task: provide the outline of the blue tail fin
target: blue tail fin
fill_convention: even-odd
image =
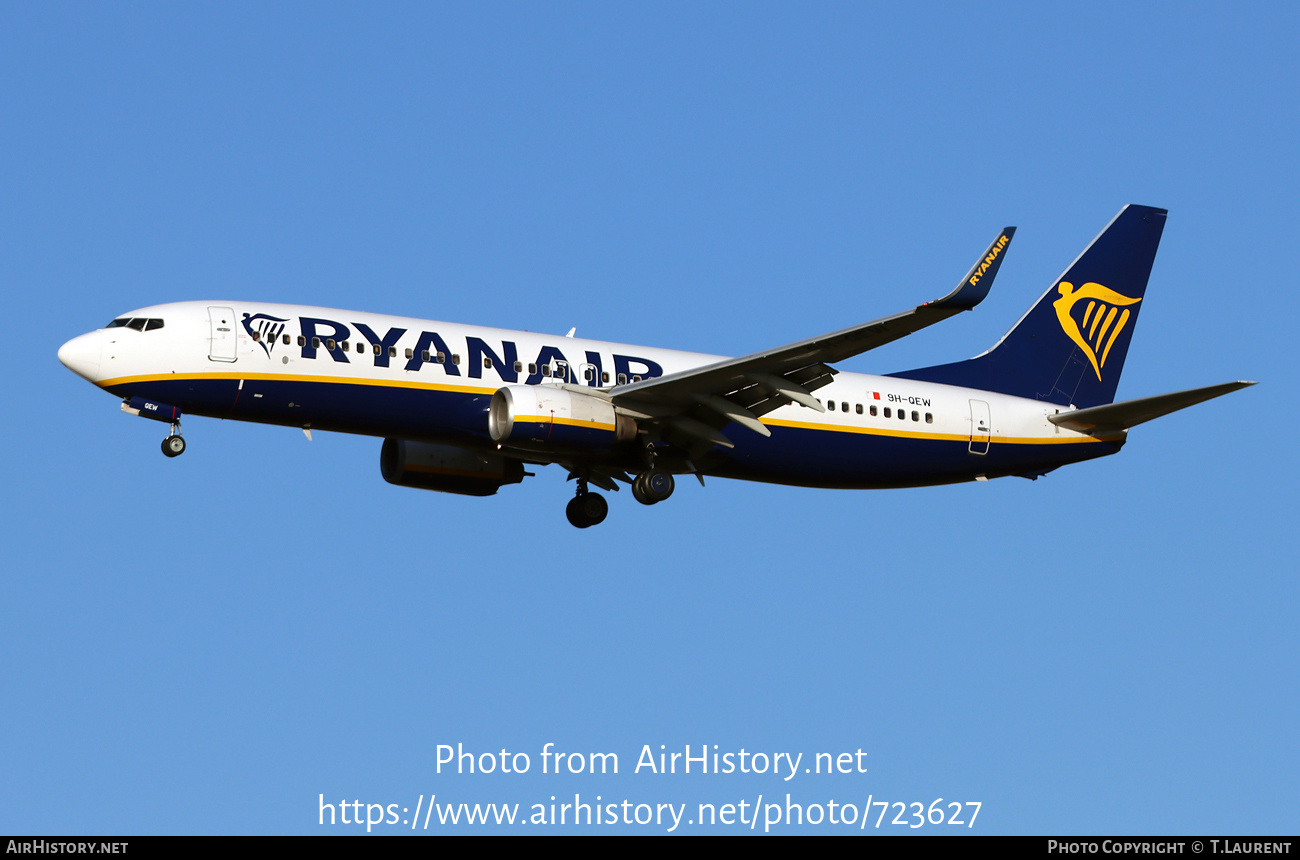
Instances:
[[[891,376],[987,390],[1084,408],[1112,403],[1166,219],[1166,210],[1129,204],[1113,219],[1019,322],[991,350],[970,360],[897,373]]]

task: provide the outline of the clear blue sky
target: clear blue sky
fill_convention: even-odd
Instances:
[[[357,827],[318,825],[319,799],[412,807],[435,792],[439,803],[611,803],[767,803],[982,802],[975,833],[1295,833],[1300,685],[1297,663],[1295,281],[1300,14],[1291,4],[685,5],[579,4],[8,4],[0,7],[0,271],[9,313],[9,417],[3,424],[5,619],[0,625],[0,833],[344,833]],[[1121,455],[1028,480],[885,492],[834,492],[728,482],[682,483],[671,502],[646,509],[621,492],[602,527],[577,532],[563,520],[570,488],[555,467],[488,500],[424,493],[381,481],[376,440],[192,418],[182,459],[159,454],[160,425],[134,419],[55,360],[58,345],[135,307],[182,299],[272,300],[374,311],[738,355],[899,311],[947,292],[1003,225],[1020,227],[992,295],[978,310],[840,366],[880,373],[968,357],[990,346],[1126,202],[1167,207],[1171,213],[1118,395],[1124,399],[1242,378],[1262,384],[1137,429]],[[773,753],[866,752],[867,774],[633,774],[645,746]],[[437,774],[437,745],[460,743],[477,752],[528,752],[528,774]],[[541,774],[545,743],[566,751],[618,753],[618,776]],[[600,825],[578,830],[660,832],[660,825]],[[774,832],[837,832],[829,823]]]

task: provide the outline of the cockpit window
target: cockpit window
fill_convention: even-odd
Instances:
[[[155,318],[118,318],[109,323],[105,328],[127,327],[139,331],[150,331],[164,327],[164,320]]]

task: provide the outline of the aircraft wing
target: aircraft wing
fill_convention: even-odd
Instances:
[[[794,401],[822,412],[826,410],[809,392],[829,383],[836,371],[827,365],[889,343],[974,307],[987,296],[1016,228],[1005,227],[952,293],[908,311],[799,342],[694,369],[613,388],[610,393],[616,405],[641,418],[664,418],[682,434],[731,447],[718,429],[733,421],[763,435],[771,435],[757,417]]]

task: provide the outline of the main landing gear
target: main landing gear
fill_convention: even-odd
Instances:
[[[673,476],[669,473],[657,470],[651,470],[639,474],[632,483],[632,494],[637,501],[645,505],[652,505],[665,500],[671,496],[675,488],[675,482]]]
[[[171,434],[163,440],[161,448],[164,455],[170,458],[176,457],[185,452],[186,444],[180,433],[180,426],[178,422],[171,425]]]
[[[589,490],[587,480],[578,478],[576,496],[566,506],[566,515],[570,523],[577,528],[586,528],[603,522],[608,512],[608,504],[604,497]],[[652,505],[670,498],[675,488],[675,481],[671,473],[651,469],[639,474],[632,482],[632,494],[637,501],[646,505]]]
[[[579,479],[577,483],[577,494],[568,504],[566,508],[566,516],[571,524],[580,529],[599,524],[606,518],[608,511],[608,504],[602,495],[588,491],[586,479]]]

